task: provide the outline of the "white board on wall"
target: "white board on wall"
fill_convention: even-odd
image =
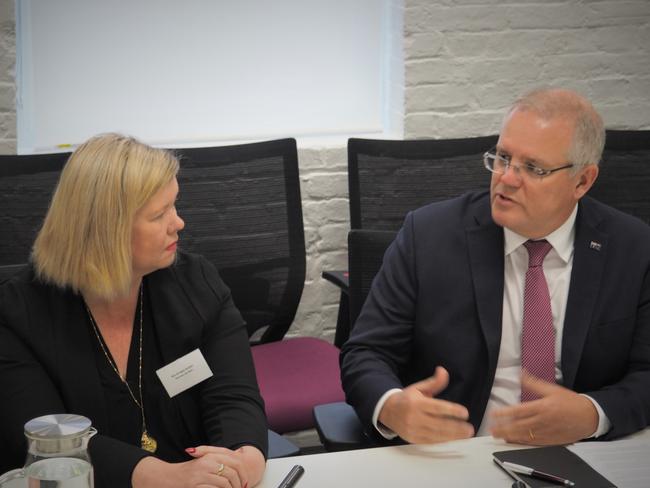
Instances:
[[[176,145],[281,137],[382,132],[387,93],[382,84],[387,75],[386,59],[388,0],[279,0],[272,2],[261,0],[112,0],[17,0],[18,152],[46,151],[62,144],[76,144],[99,132],[116,131],[131,134],[151,144]]]

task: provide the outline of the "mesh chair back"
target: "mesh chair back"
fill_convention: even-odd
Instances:
[[[250,333],[267,326],[259,341],[266,342],[281,339],[292,322],[302,293],[305,274],[305,251],[296,145],[294,138],[272,141],[222,147],[175,149],[181,161],[181,170],[178,176],[180,191],[177,209],[187,225],[181,235],[180,245],[185,250],[203,255],[218,268],[247,324]],[[6,237],[0,241],[0,266],[25,264],[28,259],[33,241],[45,215],[61,169],[69,154],[37,155],[0,156],[0,223]],[[11,274],[21,267],[0,268],[0,278]]]
[[[25,155],[0,155],[0,227],[3,231],[4,238],[0,240],[0,264],[2,277],[7,277],[21,268],[9,265],[23,265],[28,261],[32,245],[48,207],[61,170],[70,153],[53,153],[51,154]]]
[[[606,143],[600,167],[599,175],[594,185],[588,194],[602,202],[629,214],[634,215],[650,225],[650,131],[607,130]]]
[[[231,291],[235,302],[247,322],[250,335],[262,327],[268,326],[259,341],[267,342],[281,339],[293,321],[303,289],[305,276],[305,249],[296,143],[294,138],[274,141],[219,147],[181,149],[176,151],[181,161],[181,170],[178,178],[180,189],[177,210],[186,223],[180,242],[183,249],[201,254],[215,264]]]
[[[384,254],[386,250],[397,234],[391,231],[381,231],[361,229],[352,229],[348,235],[349,283],[349,304],[350,324],[354,325],[359,315],[371,287],[372,282],[382,263]]]
[[[396,231],[400,228],[407,212],[431,202],[451,198],[469,191],[489,188],[490,174],[483,166],[482,154],[496,144],[497,136],[473,138],[438,140],[386,140],[348,139],[348,150],[349,189],[351,228]]]

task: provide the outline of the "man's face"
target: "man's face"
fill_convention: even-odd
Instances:
[[[595,165],[589,165],[573,175],[571,168],[555,172],[541,179],[526,173],[522,170],[518,172],[511,167],[503,174],[493,173],[491,181],[491,208],[493,220],[498,224],[533,240],[547,235],[562,225],[570,215],[575,205],[591,186],[599,171]],[[573,133],[573,121],[560,118],[545,120],[534,112],[527,110],[516,110],[507,117],[497,144],[497,151],[508,158],[513,166],[523,166],[528,162],[545,169],[552,169],[572,163],[566,160]]]

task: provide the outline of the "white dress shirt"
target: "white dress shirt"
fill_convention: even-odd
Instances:
[[[521,387],[521,338],[523,318],[523,304],[525,277],[528,267],[528,252],[523,245],[528,239],[504,227],[504,286],[501,342],[494,381],[484,416],[477,435],[489,435],[491,412],[503,407],[520,403]],[[548,285],[555,333],[555,376],[558,383],[562,382],[561,363],[561,349],[563,328],[573,262],[575,227],[577,204],[572,213],[564,224],[544,238],[553,246],[543,261],[544,274]],[[379,400],[374,410],[373,423],[380,433],[387,438],[394,438],[395,434],[378,423],[379,412],[389,396],[401,390],[393,389],[386,392]],[[595,406],[599,415],[599,425],[593,436],[597,437],[607,432],[610,427],[610,423],[600,406],[591,397],[587,396]]]

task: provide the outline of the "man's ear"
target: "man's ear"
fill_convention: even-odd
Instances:
[[[576,199],[582,198],[589,190],[597,179],[599,172],[599,167],[594,164],[590,164],[582,168],[576,179],[575,194]]]

